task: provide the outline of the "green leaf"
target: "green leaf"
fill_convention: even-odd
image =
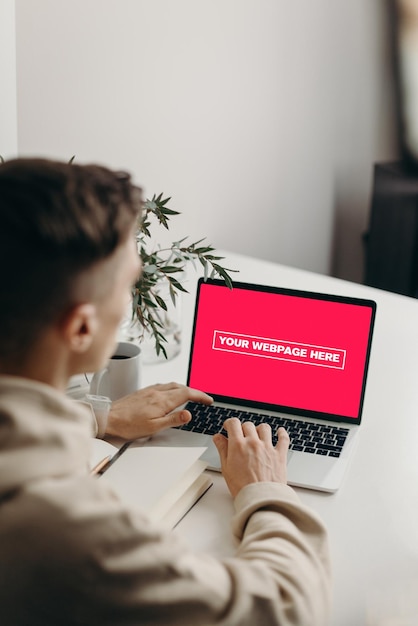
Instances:
[[[221,276],[224,280],[227,286],[231,289],[233,288],[232,282],[226,270],[220,266],[216,264],[213,264],[213,267],[217,274]]]
[[[146,306],[153,308],[157,308],[157,304],[152,301],[148,296],[142,296],[143,301]]]
[[[165,266],[167,267],[162,267],[161,270],[164,274],[178,273],[182,271],[182,268],[177,266]]]
[[[188,237],[187,236],[175,242],[173,242],[172,246],[178,248],[184,241],[188,239]]]
[[[162,207],[160,207],[160,211],[165,215],[178,215],[181,214],[177,211],[170,209]]]
[[[155,299],[158,305],[165,311],[167,311],[167,307],[166,303],[163,298],[161,298],[158,294],[154,294]]]
[[[166,351],[163,345],[157,341],[156,342],[156,353],[158,357],[161,351],[162,355],[163,354],[166,359],[168,359],[168,356]]]
[[[170,296],[173,306],[176,306],[176,297],[177,295],[174,288],[170,282],[169,289]]]
[[[231,289],[232,281],[228,272],[234,271],[223,267],[220,263],[224,257],[217,256],[215,248],[206,242],[206,238],[202,238],[187,245],[188,236],[178,239],[167,247],[163,248],[157,244],[154,249],[150,249],[152,240],[158,241],[158,232],[152,232],[160,227],[169,230],[170,218],[181,213],[168,207],[171,197],[164,197],[163,192],[155,195],[145,201],[141,220],[138,221],[138,229],[136,235],[136,239],[140,256],[143,264],[142,274],[135,284],[132,291],[132,313],[154,338],[156,354],[163,354],[167,359],[167,354],[163,344],[167,342],[164,321],[169,305],[159,293],[159,283],[164,280],[167,285],[171,301],[175,307],[179,293],[188,291],[180,281],[180,276],[189,262],[196,268],[197,260],[203,266],[205,281],[209,275],[221,277]]]
[[[185,293],[189,293],[186,291],[188,290],[184,288],[182,284],[173,277],[167,277],[167,278],[170,282],[171,285],[176,289]]]

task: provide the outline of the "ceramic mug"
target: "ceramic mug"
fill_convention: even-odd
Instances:
[[[140,383],[140,349],[137,345],[127,342],[119,342],[116,351],[110,359],[106,367],[94,374],[90,386],[90,394],[101,396],[106,396],[112,400],[118,399],[139,389]]]

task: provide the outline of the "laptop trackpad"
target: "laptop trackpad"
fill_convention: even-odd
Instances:
[[[156,446],[194,447],[207,447],[207,449],[201,457],[201,459],[208,463],[208,468],[220,471],[220,462],[218,453],[210,435],[177,429],[171,428],[155,434],[147,443],[147,446],[151,445]]]

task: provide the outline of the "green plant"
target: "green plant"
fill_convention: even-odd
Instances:
[[[214,254],[215,248],[211,245],[202,245],[205,238],[186,245],[187,236],[172,243],[169,247],[163,248],[159,247],[151,252],[147,249],[151,239],[151,229],[154,222],[168,230],[170,217],[181,214],[167,207],[171,197],[163,198],[163,193],[153,196],[151,200],[146,200],[142,214],[138,220],[137,237],[138,250],[142,261],[142,273],[140,278],[133,287],[132,300],[132,323],[139,322],[140,330],[139,335],[141,339],[146,332],[154,339],[157,358],[161,353],[167,359],[167,354],[164,344],[168,342],[165,334],[166,326],[164,313],[168,310],[167,302],[159,295],[159,287],[163,282],[168,286],[171,303],[175,306],[179,292],[188,292],[179,279],[184,273],[187,264],[191,262],[195,266],[196,261],[200,262],[203,267],[205,279],[217,276],[223,279],[228,287],[232,289],[232,280],[228,273],[237,270],[226,269],[217,262],[225,258]],[[74,162],[75,154],[68,161],[69,165]],[[4,158],[0,154],[0,163],[4,163]]]
[[[167,206],[171,198],[165,198],[160,194],[145,202],[142,215],[138,222],[137,238],[138,250],[142,260],[142,275],[133,288],[133,302],[132,315],[133,321],[138,320],[144,332],[148,332],[155,341],[155,349],[158,357],[161,353],[167,359],[167,354],[164,345],[167,341],[165,331],[164,314],[167,310],[167,303],[158,292],[162,281],[168,286],[169,296],[174,306],[179,292],[188,292],[181,282],[181,277],[188,263],[192,263],[196,268],[196,261],[202,265],[205,279],[217,276],[224,280],[228,287],[232,289],[232,281],[228,272],[236,271],[224,268],[219,262],[224,258],[215,254],[215,248],[211,245],[205,245],[203,239],[187,244],[188,237],[184,237],[165,248],[158,247],[152,251],[148,249],[151,237],[151,229],[155,223],[168,230],[170,218],[181,213],[171,209]]]

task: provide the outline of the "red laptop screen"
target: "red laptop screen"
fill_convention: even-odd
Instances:
[[[218,281],[201,282],[199,287],[188,382],[193,387],[204,390],[220,398],[243,400],[253,404],[299,411],[303,414],[325,414],[356,420],[360,418],[375,310],[375,302],[306,292],[272,289],[239,283],[231,290]]]

